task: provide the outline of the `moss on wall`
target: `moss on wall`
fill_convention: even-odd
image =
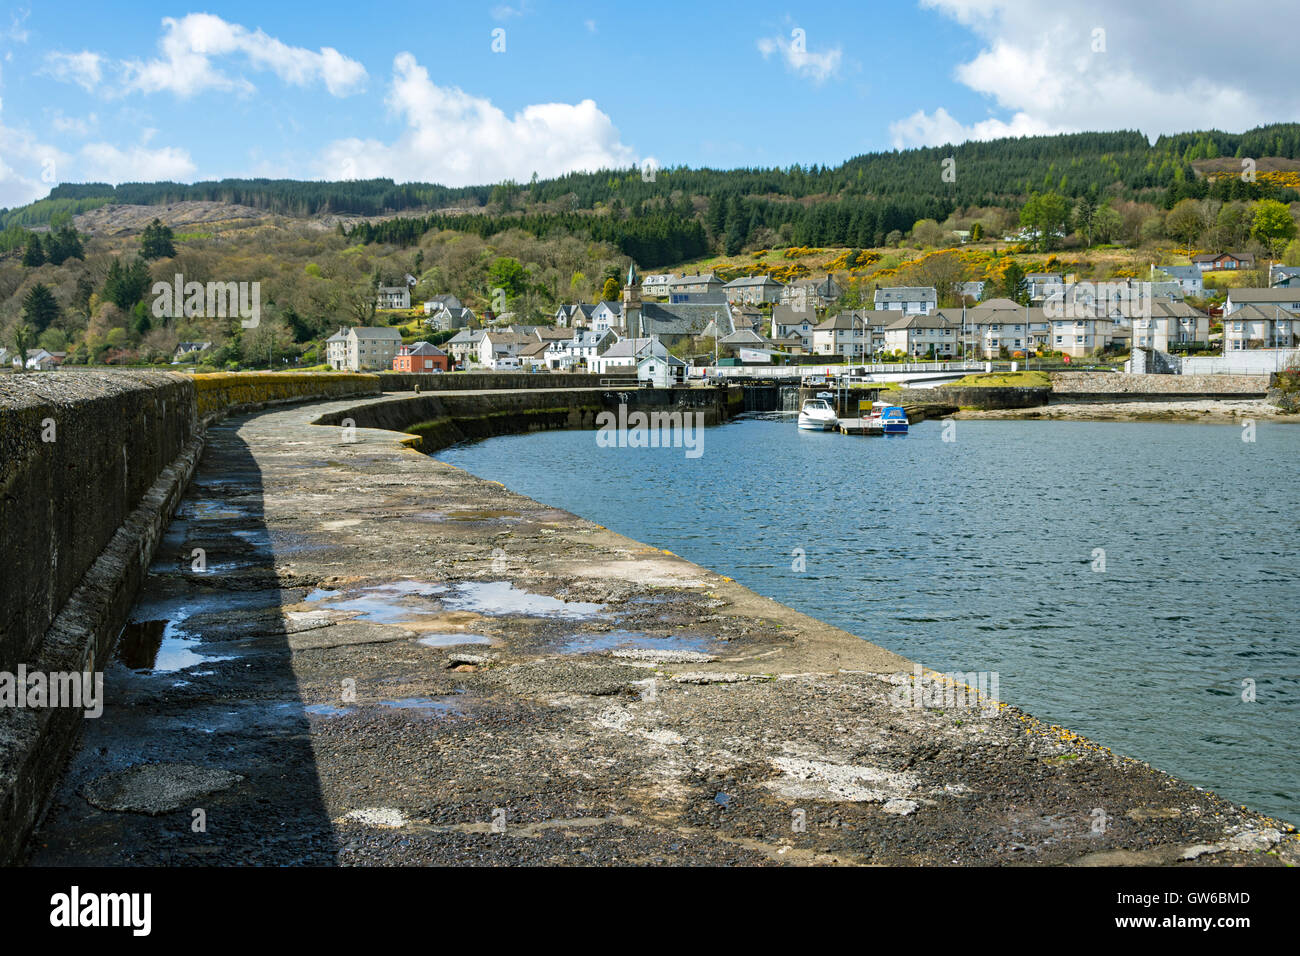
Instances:
[[[224,372],[191,375],[196,390],[199,416],[203,419],[238,408],[308,399],[344,397],[381,393],[381,380],[378,375],[350,373],[278,372]]]

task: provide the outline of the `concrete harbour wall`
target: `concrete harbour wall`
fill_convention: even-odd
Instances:
[[[454,444],[507,434],[556,429],[595,429],[601,411],[616,411],[619,405],[646,412],[700,412],[706,426],[721,424],[743,410],[743,392],[739,387],[698,389],[637,389],[621,390],[581,388],[490,393],[457,392],[415,396],[395,396],[386,401],[366,403],[346,412],[334,412],[321,417],[316,424],[339,425],[349,418],[356,427],[405,431],[419,438],[419,448],[428,453]]]
[[[162,371],[68,371],[47,375],[10,375],[0,385],[0,673],[91,673],[102,671],[110,658],[157,545],[203,451],[205,427],[227,415],[285,403],[368,396],[420,386],[423,393],[359,406],[357,426],[411,430],[428,450],[493,435],[552,428],[595,428],[598,412],[624,404],[640,410],[703,411],[706,424],[716,424],[741,411],[741,389],[601,389],[593,386],[618,377],[543,374],[397,375],[333,373],[218,373],[190,376]],[[65,707],[0,707],[0,866],[14,861],[39,819],[77,739],[84,711]]]

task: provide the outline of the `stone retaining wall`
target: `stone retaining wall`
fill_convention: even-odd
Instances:
[[[1169,393],[1209,395],[1220,393],[1234,393],[1262,396],[1267,388],[1267,380],[1258,376],[1240,375],[1139,375],[1120,373],[1090,372],[1051,372],[1053,391],[1057,395],[1069,393],[1098,393],[1163,395]]]
[[[994,386],[990,387],[959,387],[942,386],[931,389],[902,389],[900,401],[904,404],[917,404],[936,403],[978,409],[1029,408],[1046,405],[1051,397],[1051,389]]]

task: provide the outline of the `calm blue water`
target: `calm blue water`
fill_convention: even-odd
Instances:
[[[754,418],[705,431],[702,456],[689,460],[681,449],[598,448],[594,432],[551,432],[505,437],[446,450],[436,457],[728,575],[756,591],[941,671],[997,671],[1003,700],[1261,811],[1300,823],[1300,629],[1296,629],[1299,427],[1262,425],[1248,444],[1237,426],[1119,423],[960,421],[953,442],[941,441],[943,422],[922,422],[906,438],[856,438],[797,430],[792,422]],[[1256,702],[1242,701],[1243,680],[1255,681]],[[796,571],[796,549],[803,549],[806,571]],[[1106,570],[1094,571],[1101,548]]]

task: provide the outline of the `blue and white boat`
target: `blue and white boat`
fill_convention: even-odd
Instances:
[[[886,402],[877,402],[873,404],[872,417],[879,419],[884,435],[908,434],[909,424],[905,410],[902,406],[892,405]]]

